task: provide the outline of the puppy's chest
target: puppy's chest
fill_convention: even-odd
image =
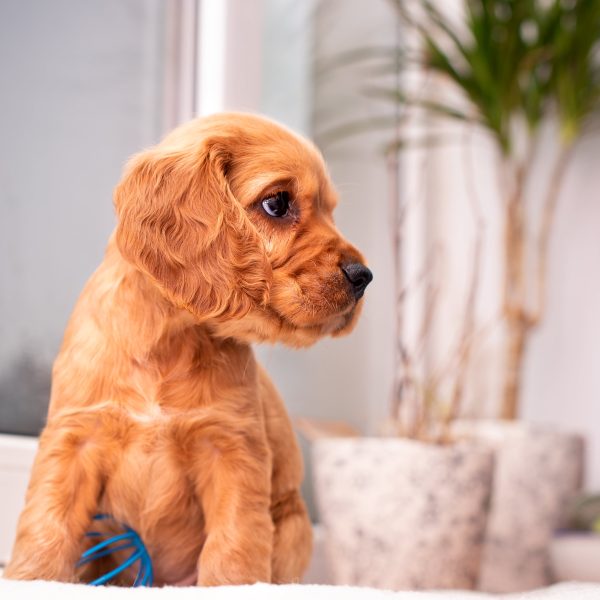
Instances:
[[[200,511],[194,487],[196,481],[210,465],[204,463],[218,452],[219,440],[227,438],[235,425],[242,421],[247,425],[243,432],[252,435],[261,429],[261,421],[256,414],[232,414],[230,410],[224,411],[219,403],[191,408],[177,408],[146,400],[142,403],[122,407],[116,411],[109,409],[113,416],[108,425],[117,419],[122,424],[116,445],[108,442],[113,436],[109,428],[103,428],[96,439],[110,454],[112,467],[107,476],[104,497],[106,511],[132,525],[144,529],[151,525],[151,520],[177,520],[179,512],[194,515]],[[144,523],[140,523],[143,514]]]
[[[169,412],[156,403],[148,403],[142,408],[129,408],[124,411],[125,418],[129,425],[128,430],[129,434],[119,448],[119,454],[113,462],[114,468],[108,477],[107,490],[113,490],[120,499],[130,501],[139,507],[147,506],[149,498],[158,497],[165,499],[172,494],[179,495],[183,494],[188,486],[183,452],[177,434],[182,422],[190,423],[203,418],[201,411],[177,412]]]
[[[138,532],[152,557],[156,582],[173,583],[186,577],[194,571],[196,561],[204,541],[204,519],[199,500],[194,491],[193,482],[168,434],[168,420],[163,416],[159,417],[162,424],[159,428],[149,414],[138,417],[155,424],[148,433],[125,447],[115,469],[109,476],[98,508],[100,512],[111,514],[119,521],[128,525]]]

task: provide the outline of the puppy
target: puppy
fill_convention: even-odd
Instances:
[[[156,585],[187,581],[208,585],[299,581],[311,554],[311,527],[299,490],[302,477],[302,459],[281,398],[255,358],[249,343],[279,341],[295,347],[309,346],[322,336],[347,334],[356,322],[364,290],[372,278],[359,252],[340,235],[331,217],[337,198],[319,152],[310,143],[267,119],[243,114],[221,114],[193,121],[173,131],[158,145],[132,158],[114,194],[118,222],[102,263],[87,284],[75,308],[54,366],[47,426],[42,433],[13,552],[4,575],[13,579],[88,580],[95,574],[75,570],[95,513],[108,513],[138,532],[151,554]],[[119,583],[132,584],[128,574]]]

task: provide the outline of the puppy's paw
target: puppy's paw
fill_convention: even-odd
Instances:
[[[45,562],[39,560],[39,557],[31,557],[31,560],[11,560],[4,570],[3,577],[7,579],[18,580],[34,580],[57,581],[68,583],[77,581],[74,571],[73,565],[65,565],[60,561]]]
[[[221,540],[208,539],[202,551],[199,563],[198,586],[236,585],[251,584],[259,582],[271,582],[271,549],[262,547],[259,540],[255,540],[254,547],[247,545],[244,549],[241,545],[235,548]]]

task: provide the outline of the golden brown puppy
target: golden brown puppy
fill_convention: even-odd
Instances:
[[[326,334],[338,335],[349,331],[356,321],[364,288],[372,278],[358,251],[340,236],[331,217],[337,199],[318,151],[308,142],[265,118],[240,114],[222,114],[184,124],[156,146],[132,158],[114,195],[119,224],[109,243],[104,261],[87,284],[76,306],[55,364],[47,427],[42,434],[13,553],[4,575],[17,579],[86,580],[94,574],[75,572],[94,513],[108,513],[137,530],[151,554],[157,584],[197,581],[201,585],[298,580],[307,565],[311,549],[311,528],[299,490],[302,477],[301,457],[286,411],[273,385],[255,359],[249,342],[270,341],[305,347]]]

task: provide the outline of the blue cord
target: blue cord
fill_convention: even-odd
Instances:
[[[124,562],[105,574],[91,582],[89,585],[98,586],[107,583],[139,561],[138,569],[133,586],[153,586],[153,571],[151,559],[146,548],[137,532],[123,524],[119,524],[125,529],[125,533],[118,534],[101,541],[84,552],[76,566],[81,566],[98,559],[116,552],[133,548],[133,552]],[[87,537],[96,538],[105,536],[101,532],[94,531],[86,533]],[[112,519],[111,515],[101,514],[94,515],[94,520],[101,520]],[[126,541],[126,543],[113,546],[113,544]]]
[[[108,555],[118,551],[134,548],[134,544],[122,544],[124,545],[117,546],[113,548],[108,548],[102,551],[96,553],[96,552],[89,556],[85,557],[82,554],[82,558],[76,565],[81,566],[90,562]]]

